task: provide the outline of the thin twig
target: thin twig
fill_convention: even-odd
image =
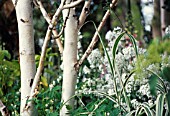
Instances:
[[[84,23],[86,19],[86,18],[88,15],[90,11],[90,6],[91,0],[87,0],[89,1],[85,1],[84,5],[79,18],[79,23],[78,27],[80,28]]]
[[[2,116],[10,116],[10,115],[7,108],[2,102],[0,99],[0,109]]]
[[[110,4],[110,9],[107,10],[107,11],[104,16],[101,22],[98,27],[96,32],[95,33],[90,44],[85,52],[82,57],[75,65],[76,70],[78,70],[80,66],[83,62],[90,54],[98,40],[98,34],[101,30],[104,25],[105,25],[106,21],[110,15],[110,10],[111,9],[116,6],[118,0],[112,0],[112,3]]]
[[[56,40],[57,44],[59,48],[60,53],[62,54],[63,52],[63,45],[62,45],[60,37],[63,31],[63,27],[59,35],[57,31],[58,30],[53,29],[52,32]],[[37,3],[43,15],[43,16],[48,23],[49,25],[51,21],[51,20],[44,7],[41,1],[37,0],[36,1]]]

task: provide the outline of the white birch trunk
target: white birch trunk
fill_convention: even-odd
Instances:
[[[21,80],[21,101],[20,112],[21,116],[32,116],[36,115],[36,110],[33,108],[35,107],[28,108],[28,110],[26,111],[24,110],[28,96],[30,95],[31,87],[32,86],[31,84],[35,75],[36,70],[35,63],[35,59],[34,42],[33,25],[32,0],[14,0],[13,2],[16,8],[16,12],[18,24],[19,36],[19,44],[20,62]]]
[[[69,12],[69,16],[67,21],[64,33],[64,39],[65,37],[64,44],[63,60],[64,68],[63,76],[62,91],[62,102],[67,102],[65,101],[69,100],[69,103],[68,101],[66,105],[68,105],[74,108],[74,99],[68,100],[75,94],[75,88],[77,76],[76,71],[74,67],[74,66],[77,61],[77,43],[78,31],[77,26],[78,28],[77,21],[77,20],[75,16],[75,9],[73,8],[71,8],[70,11],[67,9],[63,10],[63,15],[64,21],[68,15],[68,11]],[[66,116],[70,114],[65,114],[69,112],[68,111],[66,107],[67,106],[63,106],[60,112],[60,116]],[[66,4],[70,2],[70,0],[66,0]]]

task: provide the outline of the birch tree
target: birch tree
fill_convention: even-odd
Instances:
[[[33,99],[38,93],[36,88],[39,84],[40,77],[44,67],[45,56],[48,44],[48,43],[53,32],[54,38],[58,40],[56,41],[58,45],[61,53],[63,52],[63,59],[64,69],[63,73],[62,96],[62,103],[67,103],[61,108],[60,115],[62,116],[69,115],[66,106],[67,105],[74,109],[74,99],[69,99],[75,94],[75,90],[77,77],[77,72],[79,68],[83,62],[88,56],[91,52],[93,48],[98,40],[98,34],[101,30],[104,25],[110,14],[110,9],[107,10],[92,39],[91,43],[82,57],[78,62],[77,59],[77,45],[78,31],[85,21],[90,9],[91,0],[86,1],[82,0],[73,1],[71,0],[62,0],[52,19],[48,15],[40,0],[35,0],[31,1],[27,0],[12,0],[16,10],[19,32],[19,43],[20,41],[19,48],[20,53],[21,87],[21,101],[20,114],[24,116],[30,116],[37,115],[36,109],[34,108]],[[34,48],[34,41],[33,28],[32,1],[39,7],[44,17],[49,24],[44,41],[42,48],[42,52],[40,58],[39,64],[36,72],[35,63],[34,55],[35,57]],[[59,33],[58,33],[54,27],[57,25],[57,22],[61,13],[63,13],[63,18],[64,22],[63,27]],[[78,17],[75,12],[75,6],[84,1],[84,5],[81,12],[80,16]],[[60,41],[60,37],[63,31],[64,29],[64,52]],[[111,10],[116,4],[118,0],[112,0],[110,6]]]
[[[13,3],[15,7],[16,11],[18,25],[19,37],[19,46],[20,62],[21,80],[21,99],[20,114],[24,116],[35,115],[36,115],[36,111],[34,107],[29,108],[31,109],[25,110],[24,111],[25,105],[31,90],[32,84],[35,74],[36,70],[35,63],[35,59],[34,42],[33,25],[32,2],[33,1],[27,0],[13,0]]]
[[[67,17],[68,18],[66,24],[66,26],[64,32],[64,36],[65,40],[64,45],[63,59],[64,69],[63,76],[62,93],[62,101],[64,102],[71,98],[75,93],[76,75],[76,71],[74,67],[74,66],[77,61],[77,47],[78,29],[78,22],[76,18],[75,10],[74,8],[69,8],[71,9],[67,9],[63,10],[63,18],[65,21]],[[64,106],[61,111],[60,114],[61,116],[65,116],[67,111],[66,107]],[[73,102],[75,101],[72,99],[66,104],[69,104],[72,108],[74,104]],[[66,0],[65,4],[69,4],[70,2],[70,0]]]

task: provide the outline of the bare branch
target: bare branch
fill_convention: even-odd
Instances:
[[[42,48],[42,52],[40,58],[39,65],[35,76],[31,90],[31,92],[28,100],[30,100],[30,102],[27,102],[29,103],[25,105],[25,109],[23,110],[28,110],[28,108],[31,108],[32,104],[32,99],[35,95],[35,91],[37,86],[38,86],[38,82],[39,82],[42,71],[44,66],[45,56],[47,48],[48,42],[50,39],[51,33],[53,29],[54,25],[55,27],[56,21],[57,21],[59,16],[61,13],[63,7],[66,0],[64,0],[60,5],[59,7],[55,13],[48,27],[48,28],[45,38]]]
[[[78,70],[80,66],[83,62],[89,55],[93,49],[95,45],[98,40],[98,34],[101,30],[104,25],[105,25],[106,21],[110,15],[110,9],[108,9],[104,16],[97,29],[97,30],[94,35],[90,44],[85,52],[82,57],[75,65],[76,70]],[[114,8],[112,7],[116,6],[118,0],[112,0],[112,3],[110,4],[110,8]]]
[[[90,6],[91,0],[87,0],[89,1],[85,1],[84,6],[80,15],[79,20],[79,28],[82,26],[86,19],[87,15],[88,15],[90,10]]]
[[[59,35],[56,29],[55,31],[53,28],[52,32],[54,36],[56,39],[57,44],[59,48],[60,53],[62,54],[63,52],[63,46],[61,42],[60,37],[63,31],[63,28],[61,31]],[[43,16],[50,25],[51,20],[44,7],[41,1],[37,0],[36,1],[37,3],[43,15]]]
[[[49,25],[51,21],[51,20],[44,7],[41,1],[37,0],[36,1],[37,5],[38,5],[43,16],[48,23]]]
[[[10,115],[7,108],[2,102],[0,99],[0,109],[2,116],[10,116]]]
[[[80,3],[84,1],[85,0],[78,0],[73,2],[72,2],[69,4],[64,5],[63,9],[67,9],[72,8],[80,4]]]

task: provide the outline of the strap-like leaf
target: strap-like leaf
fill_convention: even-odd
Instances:
[[[112,48],[113,62],[112,61],[113,67],[115,67],[115,58],[117,50],[118,44],[123,36],[124,36],[125,32],[124,32],[120,34],[116,39]]]
[[[133,46],[135,50],[136,55],[138,58],[138,52],[137,47],[136,40],[132,35],[127,33],[127,34],[131,40],[133,44]]]
[[[156,116],[163,116],[163,110],[165,97],[165,94],[159,94],[156,101]]]
[[[125,115],[128,116],[134,116],[131,114],[133,114],[137,111],[135,110],[132,111]]]
[[[148,116],[152,116],[152,112],[148,104],[146,103],[145,103],[141,104],[141,105],[147,115]]]

